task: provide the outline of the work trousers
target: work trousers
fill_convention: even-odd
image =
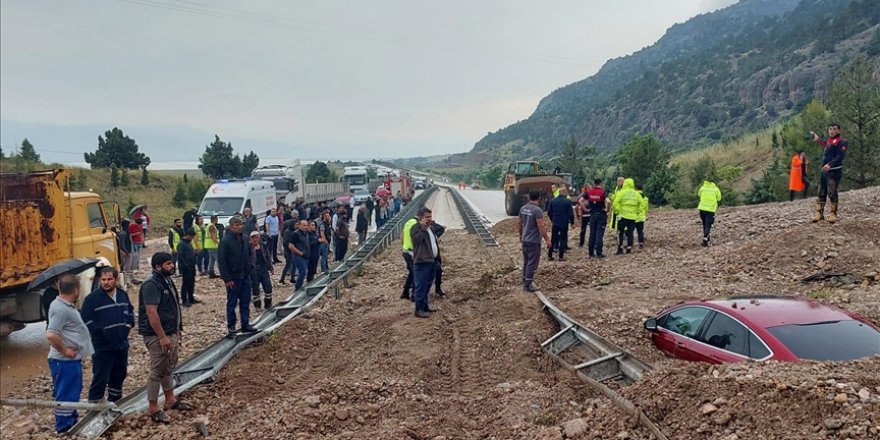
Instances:
[[[826,203],[826,199],[830,199],[830,203],[838,204],[838,187],[842,177],[842,170],[832,170],[828,172],[824,172],[821,174],[820,183],[818,194],[818,201],[822,203]]]
[[[304,284],[305,280],[308,270],[308,256],[293,255],[293,262],[296,269],[297,274],[296,272],[295,290],[300,290]]]
[[[148,402],[158,402],[160,391],[169,391],[174,389],[173,370],[176,366],[178,361],[179,339],[177,333],[171,335],[167,335],[171,342],[171,350],[166,350],[161,347],[159,336],[144,336],[144,342],[147,348],[149,356],[149,374],[147,382],[147,392]]]
[[[218,257],[218,249],[209,249],[206,250],[208,257],[208,261],[207,270],[210,275],[216,275],[216,271],[215,269],[217,265]]]
[[[344,238],[336,237],[335,257],[335,261],[339,262],[344,260],[348,247],[348,239]]]
[[[435,278],[436,265],[436,261],[421,263],[413,263],[413,278],[414,286],[413,297],[415,304],[415,308],[416,312],[429,310],[429,304],[428,293]]]
[[[359,231],[357,232],[358,236],[358,246],[359,246],[363,245],[366,240],[367,232],[365,231]]]
[[[435,293],[439,292],[441,289],[443,269],[442,268],[442,259],[439,255],[435,260],[436,265],[434,282],[435,288]]]
[[[553,249],[558,249],[560,258],[563,258],[565,250],[567,249],[569,225],[564,223],[558,226],[554,224],[551,229],[551,247],[548,251],[548,257],[553,258]]]
[[[181,302],[184,304],[192,304],[194,301],[194,292],[196,272],[194,268],[181,267],[180,270],[182,278],[180,294],[181,292]]]
[[[618,220],[618,249],[623,251],[624,247],[623,242],[626,237],[626,245],[625,247],[626,251],[631,251],[634,239],[635,220],[620,217]]]
[[[581,216],[581,227],[579,233],[579,247],[583,247],[585,243],[586,235],[588,231],[590,223],[590,218],[589,214],[588,216]]]
[[[541,252],[541,242],[522,242],[523,264],[523,286],[527,287],[532,284],[534,277],[539,265]]]
[[[404,283],[403,292],[409,296],[411,290],[413,286],[413,259],[411,254],[407,252],[401,252],[406,265],[407,272],[407,276]]]
[[[703,234],[704,240],[708,242],[710,239],[711,228],[714,223],[715,213],[707,211],[701,210],[699,212],[703,230]]]
[[[116,402],[122,397],[123,387],[123,383],[127,376],[128,354],[128,348],[117,350],[100,350],[95,352],[92,356],[92,369],[93,375],[92,382],[89,388],[88,399],[91,402],[100,402],[104,397],[106,391],[108,402]]]
[[[227,326],[230,331],[234,330],[236,326],[236,305],[239,309],[242,328],[249,328],[249,310],[251,298],[251,284],[249,279],[245,278],[231,279],[235,286],[231,288],[227,287],[227,300],[226,304]]]
[[[306,282],[311,282],[314,278],[317,272],[320,256],[320,245],[313,246],[315,247],[310,246],[310,251],[308,259],[307,271]]]
[[[319,248],[319,260],[322,273],[323,272],[329,272],[329,265],[328,261],[329,251],[329,243],[320,243]]]
[[[48,359],[48,363],[53,381],[53,394],[56,402],[78,402],[81,394],[83,383],[82,360],[68,360]],[[59,408],[54,410],[55,420],[55,428],[57,433],[61,433],[65,432],[75,425],[78,419],[78,411],[73,409],[63,409]]]
[[[140,257],[141,251],[144,245],[142,244],[133,244],[132,249],[131,257],[130,270],[135,271],[139,270]]]
[[[251,286],[252,298],[255,303],[260,301],[260,291],[261,285],[263,290],[263,296],[267,301],[271,301],[272,297],[272,285],[268,268],[260,266],[254,268],[254,272],[251,277]]]
[[[197,256],[197,266],[199,273],[203,275],[207,273],[210,260],[209,250],[202,249],[202,250]]]
[[[277,235],[271,236],[270,234],[268,244],[271,256],[273,262],[279,262],[278,253],[277,251],[278,247],[279,236]]]
[[[293,256],[291,251],[286,247],[283,252],[285,263],[283,268],[281,274],[280,280],[285,280],[286,276],[290,273],[292,281],[295,276],[296,269],[294,265]]]
[[[638,244],[643,245],[645,241],[644,236],[644,221],[639,222],[638,220],[636,223],[635,221],[635,230],[637,234]]]
[[[607,221],[607,215],[604,213],[592,213],[590,219],[590,230],[588,250],[590,256],[598,256],[603,255],[604,237]]]

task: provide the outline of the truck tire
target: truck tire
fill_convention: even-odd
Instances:
[[[519,212],[522,207],[522,202],[521,198],[518,194],[511,192],[507,192],[505,196],[505,209],[506,213],[510,216],[515,216],[519,215]]]

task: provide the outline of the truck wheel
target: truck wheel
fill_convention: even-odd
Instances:
[[[518,194],[512,193],[508,192],[510,193],[506,193],[505,200],[505,209],[506,213],[510,216],[517,216],[522,206],[521,198]]]

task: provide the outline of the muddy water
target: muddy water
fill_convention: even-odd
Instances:
[[[16,396],[17,387],[34,377],[48,372],[47,356],[49,344],[45,336],[46,322],[40,322],[27,325],[24,329],[14,332],[8,336],[0,338],[0,396]]]

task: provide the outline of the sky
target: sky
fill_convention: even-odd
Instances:
[[[402,0],[341,1],[323,0],[3,0],[0,4],[0,144],[6,152],[26,135],[45,157],[72,162],[72,156],[95,149],[99,128],[118,126],[135,137],[144,152],[193,162],[217,133],[224,139],[236,140],[235,147],[274,157],[409,157],[467,151],[484,135],[529,116],[542,98],[558,87],[592,76],[609,59],[624,56],[656,42],[671,25],[736,2],[732,0],[566,0],[547,2],[511,0],[448,0],[441,2]]]

